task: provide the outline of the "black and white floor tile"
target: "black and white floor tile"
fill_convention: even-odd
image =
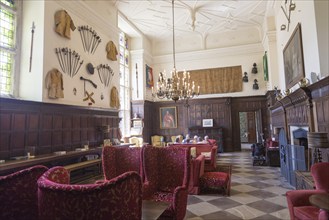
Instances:
[[[231,197],[224,196],[220,194],[211,194],[189,195],[188,204],[185,220],[229,220],[242,219],[265,220],[289,219],[289,212],[287,208],[287,204],[285,195],[286,191],[293,189],[280,174],[280,168],[276,167],[262,166],[253,166],[250,151],[227,153],[221,153],[217,161],[218,166],[230,164],[232,165]]]

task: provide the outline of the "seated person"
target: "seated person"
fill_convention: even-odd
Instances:
[[[196,134],[193,139],[193,143],[195,144],[199,142],[199,138]]]
[[[175,143],[180,143],[180,137],[178,136],[176,136]]]
[[[184,140],[181,142],[186,144],[189,143],[190,143],[190,135],[188,134],[186,134],[186,136]]]
[[[204,140],[199,143],[205,143],[205,144],[209,143],[209,136],[206,135],[204,138]]]

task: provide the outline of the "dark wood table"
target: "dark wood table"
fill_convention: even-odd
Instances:
[[[329,212],[329,193],[325,193],[321,194],[315,194],[310,196],[309,199],[310,203],[314,206],[315,206],[321,209]]]
[[[157,201],[147,200],[143,200],[142,207],[142,219],[145,220],[155,220],[168,208],[170,204],[167,202]]]
[[[22,159],[14,160],[7,160],[3,163],[0,163],[0,175],[5,175],[12,172],[28,167],[41,164],[46,166],[50,164],[58,165],[62,165],[66,163],[65,162],[70,160],[88,155],[98,154],[97,155],[101,158],[102,148],[98,147],[94,148],[91,148],[87,150],[79,151],[69,151],[64,154],[59,155],[54,153],[45,155],[38,155],[33,158],[22,157]]]

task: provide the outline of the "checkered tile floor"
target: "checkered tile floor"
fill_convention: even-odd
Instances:
[[[193,195],[189,195],[188,204],[185,220],[231,220],[242,219],[265,220],[289,219],[289,212],[287,208],[287,204],[285,195],[286,191],[293,189],[280,174],[280,168],[264,166],[252,166],[252,160],[250,151],[241,151],[243,152],[225,153],[221,153],[217,161],[218,165],[232,164],[231,196],[227,197],[219,194]]]

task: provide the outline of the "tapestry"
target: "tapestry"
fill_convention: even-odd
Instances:
[[[200,87],[200,94],[210,94],[225,93],[242,92],[242,66],[233,66],[231,67],[215,68],[211,69],[195,70],[189,71],[192,79],[195,81],[195,85]]]

